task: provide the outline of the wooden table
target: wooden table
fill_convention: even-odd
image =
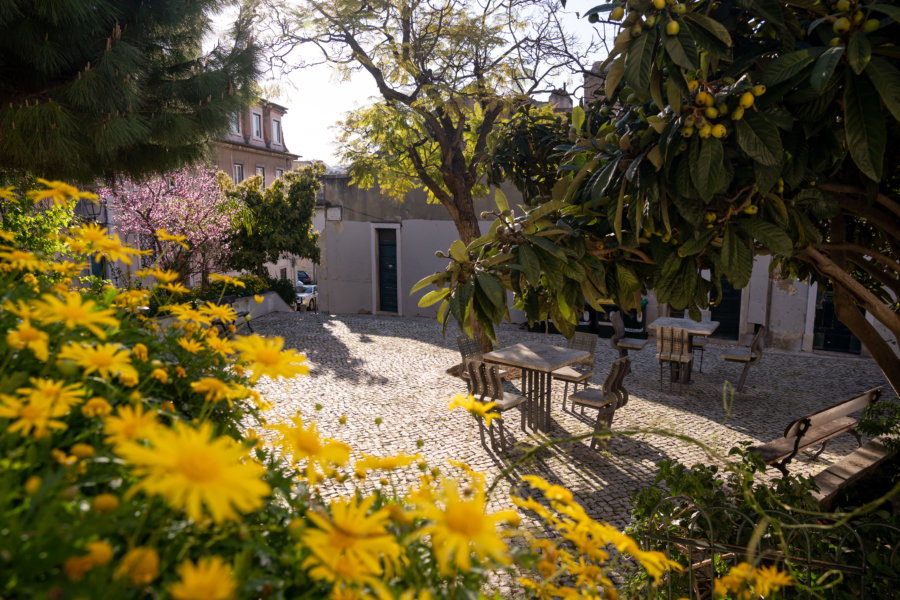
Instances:
[[[517,368],[522,370],[523,393],[526,398],[526,418],[528,426],[538,431],[547,431],[549,427],[551,408],[551,373],[559,368],[572,364],[591,355],[587,351],[563,348],[540,342],[521,343],[487,353],[481,358],[485,361]]]
[[[662,327],[669,327],[687,330],[689,335],[688,340],[688,351],[693,355],[693,335],[706,336],[710,335],[719,327],[719,322],[713,321],[695,321],[689,318],[665,317],[660,317],[648,325],[648,329]],[[688,364],[686,369],[682,369],[680,375],[682,383],[690,383],[690,377],[692,370],[692,359]],[[673,370],[673,378],[679,376]]]

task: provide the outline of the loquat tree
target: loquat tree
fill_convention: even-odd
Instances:
[[[586,113],[579,106],[573,111],[558,183],[537,207],[517,215],[499,198],[497,219],[487,234],[467,244],[458,242],[447,270],[424,279],[414,290],[432,284],[440,288],[423,297],[424,304],[442,302],[441,319],[471,313],[487,327],[507,314],[504,288],[512,290],[531,320],[550,318],[566,333],[572,332],[582,303],[611,298],[626,309],[637,307],[641,294],[652,288],[658,298],[699,318],[701,309],[720,301],[722,276],[738,289],[748,284],[755,254],[768,254],[783,277],[814,281],[833,287],[837,317],[866,345],[896,391],[900,391],[900,362],[896,350],[900,332],[900,168],[900,119],[900,56],[894,46],[900,34],[900,8],[894,0],[777,3],[766,0],[701,0],[697,2],[630,0],[602,5],[587,11],[591,21],[621,22],[621,27],[601,72],[606,75],[603,93]]]

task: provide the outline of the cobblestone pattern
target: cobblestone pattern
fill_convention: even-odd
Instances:
[[[669,458],[688,464],[714,461],[697,445],[655,433],[613,437],[603,452],[589,449],[589,440],[564,443],[541,451],[527,462],[511,466],[512,461],[483,446],[474,420],[462,410],[448,411],[446,402],[453,394],[465,392],[465,382],[446,373],[446,369],[459,361],[455,324],[449,325],[446,340],[434,320],[372,316],[340,316],[306,313],[275,313],[253,320],[258,333],[285,337],[286,345],[305,353],[310,362],[310,376],[289,381],[262,379],[257,389],[274,405],[269,421],[283,421],[300,411],[308,419],[315,419],[325,435],[347,441],[356,451],[370,454],[421,453],[432,466],[446,467],[446,460],[460,460],[487,474],[489,482],[509,467],[510,471],[492,499],[493,508],[507,507],[509,484],[525,473],[535,473],[570,488],[593,517],[621,527],[627,525],[632,493],[653,481],[657,462]],[[736,351],[734,346],[708,343],[701,373],[694,372],[694,382],[680,391],[659,390],[659,369],[651,343],[641,352],[631,352],[632,370],[625,381],[631,400],[616,414],[612,430],[663,429],[691,436],[723,454],[741,441],[758,443],[776,439],[791,420],[880,384],[892,395],[879,368],[869,359],[767,351],[761,362],[752,368],[743,392],[734,394],[730,412],[723,402],[724,380],[736,381],[743,365],[721,361],[720,354]],[[523,434],[517,413],[507,419],[506,430],[526,446],[591,432],[595,412],[588,410],[584,417],[562,409],[562,383],[553,384],[552,426],[549,437]],[[849,434],[835,439],[815,462],[802,457],[792,463],[791,472],[815,474],[856,448],[856,441]],[[534,339],[564,346],[563,336],[532,333],[505,323],[498,331],[501,346]],[[602,338],[597,349],[593,383],[599,386],[618,353]],[[414,483],[419,475],[414,469],[401,476],[400,484]],[[345,426],[338,423],[342,414],[348,418]],[[517,380],[508,387],[517,392]]]

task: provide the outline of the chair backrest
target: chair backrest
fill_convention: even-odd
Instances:
[[[457,343],[464,363],[469,360],[480,360],[482,356],[482,352],[480,344],[476,339],[471,338],[464,334],[457,336]]]
[[[589,365],[593,366],[598,337],[596,334],[584,332],[575,332],[572,337],[567,342],[567,348],[572,349],[581,350],[589,352],[590,356],[578,361],[581,364]]]
[[[766,326],[762,325],[761,324],[751,343],[750,349],[751,359],[749,364],[754,364],[760,361],[762,356],[766,331]]]
[[[618,349],[618,340],[625,337],[624,320],[620,311],[614,311],[609,314],[609,320],[613,327],[613,333],[610,339],[611,348]]]
[[[503,393],[502,380],[500,376],[498,367],[495,365],[489,365],[479,360],[469,360],[466,364],[466,368],[469,375],[470,385],[470,391],[475,398],[482,402],[503,399]]]
[[[630,363],[630,358],[626,357],[623,357],[614,362],[614,364],[619,363],[619,369],[614,384],[614,391],[618,399],[617,408],[619,408],[627,404],[629,398],[629,394],[623,384],[626,376],[631,372]]]

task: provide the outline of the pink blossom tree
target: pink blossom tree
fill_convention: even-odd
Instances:
[[[144,250],[150,250],[150,259],[161,267],[180,273],[185,281],[192,275],[200,274],[203,287],[207,286],[209,274],[224,267],[230,253],[229,240],[239,220],[240,203],[226,197],[219,184],[215,170],[204,167],[187,167],[142,181],[119,180],[111,187],[100,189],[99,194],[107,199],[118,231]],[[163,228],[169,235],[156,235]]]

